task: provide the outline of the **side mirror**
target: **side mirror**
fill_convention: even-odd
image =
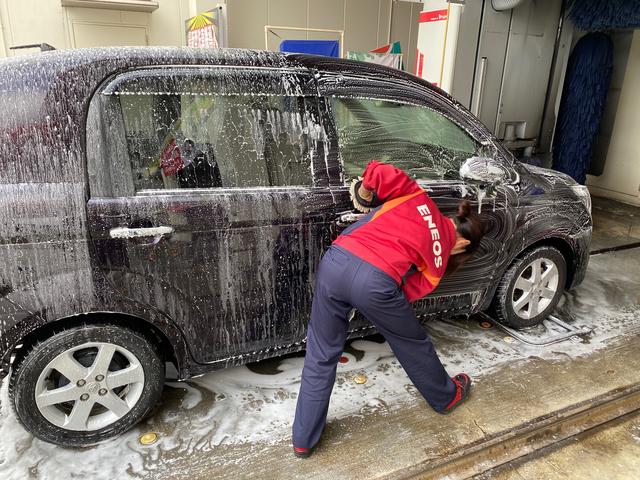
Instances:
[[[461,166],[459,172],[461,179],[473,184],[480,184],[486,186],[494,186],[504,184],[512,183],[513,174],[503,163],[487,157],[470,157]]]

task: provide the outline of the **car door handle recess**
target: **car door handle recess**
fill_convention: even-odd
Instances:
[[[173,233],[174,231],[173,227],[165,226],[157,226],[159,227],[139,228],[119,227],[110,229],[110,237],[124,239],[130,238],[153,237],[161,237]]]
[[[118,214],[99,214],[97,215],[101,218],[113,219],[122,218],[129,218],[130,216],[130,214],[125,213],[122,213]]]

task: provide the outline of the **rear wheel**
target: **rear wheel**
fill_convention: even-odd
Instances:
[[[65,446],[85,446],[97,443],[125,432],[148,414],[159,400],[164,383],[164,365],[154,345],[142,335],[129,329],[108,325],[77,326],[61,332],[32,347],[12,372],[9,388],[14,411],[24,427],[39,439]]]
[[[552,246],[542,246],[526,252],[516,259],[506,272],[500,282],[492,304],[492,310],[498,321],[516,328],[530,327],[541,323],[555,308],[563,293],[566,280],[566,262],[561,252]]]

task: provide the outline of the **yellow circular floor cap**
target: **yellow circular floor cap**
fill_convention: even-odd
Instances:
[[[158,435],[153,432],[149,432],[144,434],[139,437],[139,442],[143,445],[150,445],[154,443],[158,440]]]
[[[355,383],[359,384],[363,384],[366,383],[367,379],[366,375],[362,374],[356,374],[353,379]]]

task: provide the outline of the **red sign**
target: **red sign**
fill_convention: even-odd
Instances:
[[[443,10],[426,11],[420,12],[419,23],[423,23],[439,21],[448,20],[448,9],[441,9]]]
[[[417,50],[416,61],[416,74],[417,76],[422,77],[423,68],[424,62],[424,54]]]

